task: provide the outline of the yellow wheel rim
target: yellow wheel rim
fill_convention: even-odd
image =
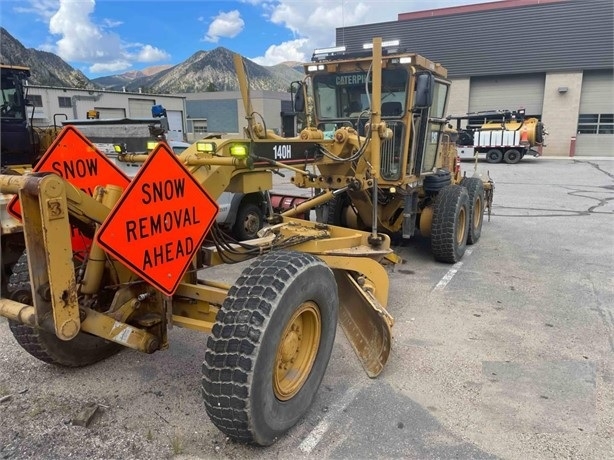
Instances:
[[[475,202],[475,204],[473,214],[473,228],[477,228],[479,225],[482,218],[483,211],[482,206],[482,200],[478,197]]]
[[[458,217],[456,237],[457,243],[459,245],[463,244],[465,233],[466,221],[466,217],[465,208],[461,207]]]
[[[321,333],[321,316],[317,306],[312,300],[301,304],[288,323],[282,335],[277,350],[273,375],[274,392],[277,398],[282,401],[286,401],[292,398],[298,393],[309,376],[318,351]]]

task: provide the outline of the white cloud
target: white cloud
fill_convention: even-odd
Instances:
[[[396,21],[399,13],[447,7],[473,3],[480,3],[492,0],[416,0],[412,1],[362,0],[310,0],[309,2],[292,0],[266,1],[258,0],[241,0],[252,5],[261,5],[266,17],[274,24],[285,27],[294,33],[295,39],[269,47],[263,56],[249,58],[262,65],[273,65],[288,60],[308,61],[314,49],[335,45],[337,28],[370,23]],[[284,56],[283,50],[289,50],[288,54]],[[298,60],[289,56],[298,56]]]
[[[301,49],[307,45],[308,40],[304,38],[281,43],[280,45],[272,45],[266,50],[265,55],[261,57],[251,58],[251,60],[261,65],[269,66],[288,61],[294,61],[305,62],[305,56]]]
[[[168,59],[169,55],[164,51],[150,45],[144,45],[138,53],[136,59],[139,62],[156,62]]]
[[[49,29],[52,34],[63,36],[56,43],[58,55],[68,61],[76,61],[87,62],[99,60],[111,60],[121,49],[119,36],[108,33],[104,34],[100,28],[91,22],[90,18],[95,6],[94,0],[80,1],[61,0],[59,9],[49,20]]]
[[[127,69],[131,67],[131,63],[127,61],[123,60],[116,60],[118,61],[113,61],[102,63],[95,64],[89,67],[90,72],[99,74],[102,73],[115,73],[120,72]]]
[[[295,35],[296,39],[271,46],[266,50],[264,56],[255,57],[250,59],[262,65],[273,65],[286,61],[308,61],[315,48],[331,46],[335,41],[335,29],[343,25],[356,24],[364,22],[364,18],[368,16],[370,8],[365,4],[368,2],[356,2],[342,1],[332,2],[328,0],[312,0],[308,2],[284,1],[261,4],[269,20],[274,24],[288,28]],[[391,2],[377,2],[378,8],[380,4]]]
[[[125,43],[118,34],[108,31],[119,26],[124,22],[111,18],[93,18],[96,4],[95,0],[31,0],[15,10],[23,13],[27,13],[48,23],[50,33],[57,37],[54,45],[48,42],[40,46],[41,49],[55,53],[65,60],[72,63],[77,62],[89,65],[89,71],[93,73],[115,72],[128,69],[136,62],[158,62],[170,59],[169,54],[164,51],[149,44],[133,43]]]
[[[27,6],[20,5],[14,7],[14,11],[19,13],[32,14],[39,20],[46,20],[50,19],[57,10],[58,6],[58,0],[32,0],[28,2],[25,2]]]
[[[239,34],[243,29],[245,24],[238,10],[233,10],[226,13],[221,11],[214,19],[210,25],[204,40],[209,42],[216,43],[218,42],[220,37],[227,38],[233,38]]]
[[[123,24],[124,23],[123,21],[119,21],[107,18],[106,18],[102,20],[102,22],[106,28],[112,28],[117,27]]]

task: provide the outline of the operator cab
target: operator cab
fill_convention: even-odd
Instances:
[[[26,67],[6,65],[0,65],[0,86],[1,158],[2,166],[26,164],[32,164],[35,156],[35,148],[31,131],[28,124],[26,113],[26,100],[24,94],[23,80],[30,76],[30,71]]]
[[[402,177],[411,175],[420,176],[432,173],[436,167],[437,153],[446,121],[444,117],[450,82],[445,78],[447,73],[444,68],[418,55],[400,52],[398,48],[398,41],[383,42],[383,47],[388,45],[397,47],[382,48],[381,90],[381,106],[377,108],[381,118],[392,131],[392,137],[383,141],[381,146],[380,175],[384,181],[399,181]],[[344,127],[353,129],[368,139],[370,135],[368,128],[374,110],[372,106],[373,83],[371,50],[365,45],[366,51],[359,53],[345,53],[345,46],[315,51],[311,64],[304,65],[311,80],[310,96],[313,100],[315,124],[324,134],[324,139],[333,139],[336,130]],[[305,105],[303,98],[299,96],[295,102],[295,110],[300,111]],[[304,88],[300,85],[298,95]]]

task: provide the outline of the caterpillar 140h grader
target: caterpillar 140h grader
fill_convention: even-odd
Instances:
[[[162,141],[149,156],[120,152],[126,162],[145,161],[138,175],[127,184],[122,176],[101,173],[103,160],[82,158],[95,150],[89,147],[75,153],[71,141],[80,138],[75,128],[65,128],[32,174],[0,177],[1,192],[18,194],[27,249],[13,270],[6,297],[0,299],[0,314],[8,319],[14,338],[28,353],[48,363],[63,366],[86,366],[129,347],[149,354],[168,347],[170,326],[191,328],[208,333],[202,379],[203,403],[213,423],[233,440],[269,446],[295,424],[310,407],[325,373],[339,321],[369,378],[381,374],[390,353],[393,318],[387,310],[389,281],[384,264],[399,261],[391,249],[391,235],[411,236],[419,231],[431,235],[435,258],[453,263],[461,257],[466,243],[478,242],[483,213],[492,198],[492,183],[475,177],[462,178],[444,117],[449,87],[445,68],[416,54],[386,51],[377,37],[370,51],[361,56],[337,56],[331,50],[315,55],[296,94],[296,110],[304,113],[305,126],[297,138],[283,138],[272,133],[252,109],[242,58],[234,57],[248,119],[245,138],[198,141],[177,157]],[[215,218],[215,200],[223,191],[249,192],[271,190],[273,171],[291,170],[295,186],[319,189],[314,197],[294,208],[273,217],[258,239],[230,242],[209,226]],[[253,259],[232,286],[207,278],[207,267]],[[293,218],[328,204],[319,222]],[[89,171],[96,186],[75,185],[72,177]],[[214,244],[200,251],[206,233],[213,235]]]

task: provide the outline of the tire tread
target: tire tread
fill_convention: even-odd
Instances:
[[[222,307],[217,314],[216,323],[207,342],[207,349],[202,369],[202,393],[206,410],[214,424],[225,434],[239,442],[252,443],[257,441],[254,437],[250,419],[249,388],[250,373],[254,367],[262,336],[272,315],[275,300],[281,296],[283,290],[296,274],[320,261],[314,257],[305,253],[278,251],[257,259],[245,270],[230,289]]]
[[[459,246],[456,245],[456,227],[455,223],[459,207],[466,206],[466,226],[468,225],[469,211],[469,199],[468,194],[465,188],[454,184],[443,188],[439,193],[435,201],[431,234],[431,246],[435,259],[441,262],[454,263],[459,261],[464,253],[465,249],[465,243]],[[468,234],[467,227],[464,234]]]
[[[485,195],[483,183],[481,179],[477,177],[466,177],[461,180],[461,186],[466,187],[469,197],[469,231],[467,237],[467,244],[471,245],[477,243],[481,235],[481,229],[483,221],[483,215],[477,228],[474,228],[473,224],[475,208],[475,200],[480,199],[482,203],[482,215],[484,211],[484,205]]]

